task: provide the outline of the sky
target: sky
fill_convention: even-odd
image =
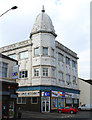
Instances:
[[[28,40],[34,23],[38,14],[41,12],[42,8],[43,4],[45,8],[45,11],[50,17],[54,26],[55,31],[57,35],[56,40],[70,49],[77,53],[78,58],[79,56],[78,63],[78,77],[80,78],[87,79],[85,80],[90,79],[90,1],[92,0],[0,0],[0,15],[6,11],[7,10],[16,5],[18,7],[16,10],[12,10],[7,13],[1,17],[0,18],[0,47],[6,46],[11,44],[26,40]]]

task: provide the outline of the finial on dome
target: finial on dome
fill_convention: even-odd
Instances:
[[[42,12],[45,12],[44,5],[42,7]]]

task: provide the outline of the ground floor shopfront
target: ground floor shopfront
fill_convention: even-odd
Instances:
[[[17,90],[18,96],[17,103],[17,107],[21,107],[24,110],[34,111],[43,112],[51,112],[57,110],[57,108],[59,108],[67,106],[74,106],[78,107],[79,105],[79,90],[70,89],[66,88],[62,88],[55,86],[37,86],[35,87],[22,87]]]

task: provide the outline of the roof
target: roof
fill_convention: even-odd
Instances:
[[[18,62],[18,61],[14,59],[7,56],[0,53],[0,58],[2,58],[10,60],[17,62]]]
[[[91,85],[92,85],[92,80],[91,79],[87,80],[86,80],[79,78],[81,80]]]
[[[48,32],[52,34],[56,37],[57,35],[55,33],[54,27],[50,18],[45,12],[44,8],[43,6],[42,12],[39,14],[38,15],[33,26],[30,36],[31,38],[32,35],[37,33],[40,32],[48,33]]]

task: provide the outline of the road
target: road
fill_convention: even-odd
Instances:
[[[36,112],[24,111],[22,114],[22,119],[28,120],[27,119],[31,120],[32,119],[47,120],[47,119],[50,120],[58,119],[56,120],[64,119],[64,118],[68,120],[72,120],[73,119],[78,120],[76,119],[81,120],[79,119],[83,120],[81,119],[86,120],[92,120],[92,111],[80,111],[76,114],[61,113],[55,113],[57,112],[51,113],[42,113]]]

